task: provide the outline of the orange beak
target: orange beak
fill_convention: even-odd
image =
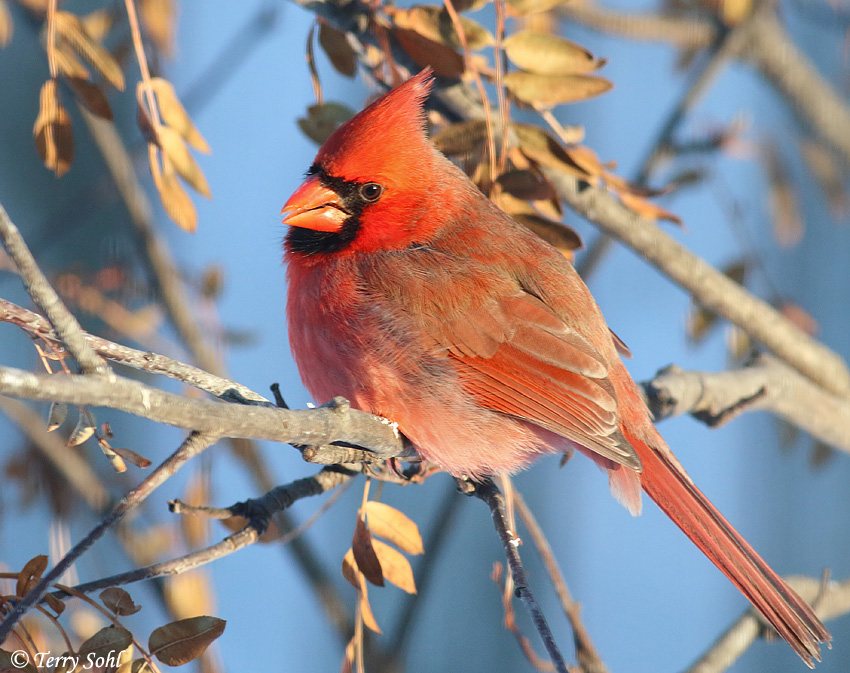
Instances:
[[[338,232],[350,215],[344,208],[340,197],[337,193],[321,184],[319,176],[315,175],[308,178],[291,196],[282,209],[283,223],[292,226],[326,232]]]

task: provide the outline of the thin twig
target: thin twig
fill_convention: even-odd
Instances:
[[[88,374],[110,375],[110,370],[107,364],[96,354],[85,340],[81,327],[53,289],[39,268],[17,227],[13,223],[0,203],[0,237],[7,252],[17,265],[22,280],[30,296],[46,315],[61,340],[78,362],[82,371]]]
[[[279,487],[250,503],[256,513],[264,512],[266,516],[257,518],[240,530],[215,544],[180,557],[75,586],[74,590],[85,593],[144,580],[179,574],[194,569],[230,554],[252,544],[258,540],[274,515],[279,513],[301,499],[322,494],[351,480],[357,473],[342,469],[327,468],[310,477],[303,478]],[[231,516],[242,515],[239,506],[230,507]],[[55,595],[59,598],[64,597],[61,591]]]
[[[738,56],[746,46],[756,17],[751,17],[746,22],[728,31],[719,38],[712,53],[694,76],[677,104],[670,112],[660,128],[657,136],[637,171],[634,182],[639,185],[645,185],[670,151],[676,131],[684,122],[688,114],[702,98],[729,62]],[[592,274],[612,246],[613,240],[610,235],[602,233],[582,257],[580,262],[576,267],[582,277],[586,279]]]
[[[427,553],[417,567],[415,576],[416,594],[408,598],[397,621],[391,641],[387,648],[387,652],[392,653],[397,659],[402,660],[409,645],[418,610],[424,606],[424,597],[434,576],[437,561],[440,557],[440,552],[449,538],[460,504],[464,501],[453,487],[444,494],[435,517],[423,546]]]
[[[514,490],[514,504],[540,555],[565,614],[573,630],[577,661],[585,673],[608,673],[608,669],[592,641],[589,633],[581,618],[580,605],[572,598],[560,568],[549,543],[532,512],[528,507],[519,491]]]
[[[140,370],[163,375],[205,391],[218,397],[235,395],[249,401],[272,404],[262,396],[245,386],[231,380],[220,377],[198,368],[156,353],[134,349],[91,334],[83,331],[83,335],[95,352],[105,359]],[[43,339],[62,344],[48,321],[41,316],[4,299],[0,298],[0,322],[7,322],[18,325],[29,333]]]
[[[517,549],[518,541],[507,525],[507,516],[504,498],[491,480],[475,486],[473,494],[485,502],[490,508],[494,524],[504,548],[515,586],[516,595],[523,601],[542,640],[552,662],[559,673],[568,673],[566,664],[543,614],[532,593]]]
[[[116,504],[109,514],[64,556],[21,600],[0,624],[0,641],[1,643],[27,610],[38,602],[53,583],[57,581],[71,565],[113,526],[129,512],[139,506],[156,488],[173,475],[188,461],[216,441],[217,437],[193,431],[175,452]]]
[[[94,512],[101,513],[110,500],[109,493],[97,475],[81,455],[67,447],[57,434],[47,432],[43,418],[27,406],[19,401],[0,396],[0,410],[18,425],[32,443],[47,459],[54,468],[59,472],[78,495]]]

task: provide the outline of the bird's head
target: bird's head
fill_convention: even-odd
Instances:
[[[320,148],[304,182],[291,196],[282,210],[283,222],[291,227],[286,240],[287,250],[307,254],[330,253],[348,250],[394,249],[407,246],[424,234],[428,218],[424,217],[429,194],[433,195],[439,171],[434,170],[435,162],[446,161],[426,137],[423,106],[433,82],[430,69],[426,69],[371,104],[337,129]]]

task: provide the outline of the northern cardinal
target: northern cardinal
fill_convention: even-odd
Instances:
[[[427,69],[383,96],[336,130],[320,149],[306,179],[283,207],[288,287],[289,342],[305,386],[321,404],[340,394],[347,397],[354,407],[395,421],[423,457],[455,476],[476,480],[499,472],[517,472],[540,454],[578,450],[607,471],[613,495],[635,515],[641,511],[641,488],[749,599],[809,667],[820,658],[820,644],[831,636],[809,606],[768,566],[697,488],[658,433],[635,384],[618,355],[629,352],[610,330],[587,287],[563,255],[502,212],[456,167],[426,137],[423,106],[433,81]]]

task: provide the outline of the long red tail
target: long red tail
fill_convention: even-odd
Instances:
[[[814,668],[814,660],[820,661],[820,642],[829,643],[831,637],[828,631],[805,601],[781,579],[725,519],[693,483],[675,459],[653,449],[626,428],[622,431],[642,460],[641,486],[646,493],[687,536],[739,589],[795,651],[809,667]]]

